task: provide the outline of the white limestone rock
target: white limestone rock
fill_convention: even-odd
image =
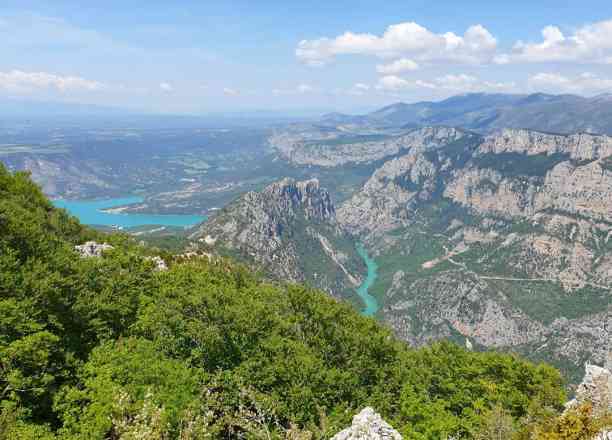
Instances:
[[[402,440],[403,437],[387,423],[371,407],[366,407],[358,414],[354,416],[351,427],[344,430],[335,435],[331,440]]]
[[[153,256],[155,257],[147,257],[147,260],[151,261],[154,263],[156,272],[157,271],[167,271],[168,267],[166,263],[162,258],[158,256]]]
[[[106,243],[101,244],[94,241],[90,241],[80,245],[76,245],[75,249],[79,254],[81,258],[102,257],[103,253],[114,248],[112,246]]]

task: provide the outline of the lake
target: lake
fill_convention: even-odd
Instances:
[[[190,215],[166,215],[117,212],[104,212],[103,210],[131,204],[140,203],[144,200],[140,197],[127,197],[102,200],[55,200],[51,202],[58,208],[63,208],[79,219],[81,223],[89,225],[112,226],[116,226],[124,228],[153,225],[183,227],[188,227],[193,226],[205,220],[206,216]]]

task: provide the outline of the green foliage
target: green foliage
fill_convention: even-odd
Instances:
[[[612,427],[612,418],[608,415],[597,415],[593,413],[593,407],[589,404],[584,404],[559,416],[549,416],[543,419],[527,425],[517,437],[521,440],[531,438],[538,440],[591,440],[599,433],[604,430],[610,430]]]
[[[221,259],[171,262],[168,272],[156,272],[146,257],[151,251],[120,235],[99,235],[79,225],[63,211],[54,210],[24,174],[11,175],[0,169],[0,439],[58,438],[73,439],[327,438],[350,423],[352,415],[366,405],[372,406],[408,438],[436,439],[450,435],[468,438],[487,428],[491,408],[498,408],[517,425],[537,406],[556,411],[564,400],[559,373],[550,367],[532,364],[515,356],[469,352],[446,342],[412,351],[373,320],[359,315],[351,306],[305,286],[270,284],[242,267]],[[112,244],[115,248],[101,258],[79,259],[72,246],[92,237]]]

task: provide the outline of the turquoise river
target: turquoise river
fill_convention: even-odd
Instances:
[[[163,215],[117,212],[108,212],[104,210],[142,202],[144,200],[139,197],[126,197],[103,200],[54,200],[53,203],[56,207],[63,208],[67,210],[79,219],[81,223],[89,225],[107,226],[111,226],[123,228],[129,228],[152,225],[182,227],[194,226],[207,218],[203,216],[191,215]]]
[[[373,285],[376,280],[378,275],[377,273],[378,267],[374,259],[370,258],[365,248],[362,244],[358,244],[356,248],[358,253],[367,265],[367,274],[366,278],[358,288],[357,293],[364,303],[365,307],[362,311],[363,314],[367,316],[371,316],[375,315],[379,308],[378,300],[368,292],[369,288]]]

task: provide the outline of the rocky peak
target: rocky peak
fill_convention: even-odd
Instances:
[[[244,195],[214,214],[192,234],[191,238],[206,248],[224,254],[238,255],[254,262],[275,278],[285,281],[302,282],[307,281],[312,285],[329,292],[353,294],[355,285],[359,283],[358,272],[361,262],[352,243],[337,224],[335,208],[328,191],[321,187],[317,179],[297,181],[288,177],[269,185],[259,192],[253,191]]]
[[[383,420],[381,416],[375,412],[372,408],[366,407],[358,414],[353,417],[352,426],[344,430],[335,435],[331,440],[402,440],[403,437],[391,426]]]
[[[282,211],[303,209],[307,218],[312,219],[328,220],[335,215],[335,209],[328,191],[322,188],[319,183],[318,179],[314,178],[309,180],[299,181],[289,178],[285,178],[268,186],[260,193],[249,193],[251,199],[259,199],[270,205],[274,205]]]

